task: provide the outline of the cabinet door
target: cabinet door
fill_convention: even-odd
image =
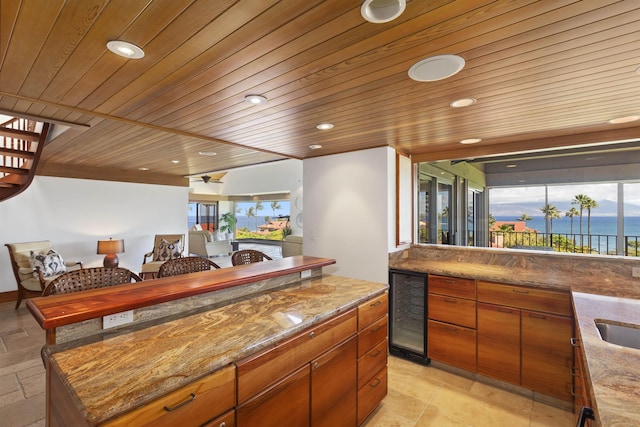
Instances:
[[[236,411],[238,427],[279,427],[284,426],[301,427],[310,426],[310,365],[307,364],[284,379],[269,389],[239,406]]]
[[[477,303],[478,315],[478,372],[491,377],[507,381],[516,384],[520,384],[520,310],[492,304]]]
[[[474,372],[476,371],[476,330],[430,320],[428,322],[428,356],[433,359],[454,366]]]
[[[572,363],[572,348],[570,343],[573,327],[571,318],[567,317],[522,310],[522,386],[567,401],[572,401],[571,389],[572,381],[571,373]]]
[[[335,427],[346,426],[353,427],[356,423],[356,391],[357,374],[356,370],[357,338],[355,337],[333,349],[311,362],[311,427]]]

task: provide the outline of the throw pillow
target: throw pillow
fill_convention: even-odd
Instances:
[[[66,272],[66,267],[62,258],[57,252],[52,249],[45,254],[32,251],[30,253],[30,265],[32,269],[36,270],[33,276],[38,277],[37,269],[41,270],[44,277],[51,277]]]
[[[176,240],[172,242],[168,242],[166,239],[162,239],[158,246],[156,250],[154,261],[165,261],[176,258],[180,258],[182,250],[181,245],[181,239]]]

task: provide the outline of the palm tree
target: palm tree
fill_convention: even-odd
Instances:
[[[576,216],[580,216],[580,212],[574,207],[571,207],[571,209],[565,213],[565,216],[570,218],[570,234],[574,235],[573,234],[573,223],[574,219],[572,219]]]
[[[544,216],[545,220],[549,222],[549,232],[551,235],[552,231],[552,223],[554,219],[557,219],[561,217],[560,211],[554,206],[550,204],[548,204],[544,206],[544,207],[540,209],[544,214]]]
[[[263,210],[263,206],[261,201],[256,201],[255,205],[256,223],[256,229],[257,231],[258,214],[260,210]]]
[[[526,222],[533,219],[533,218],[525,213],[521,213],[523,214],[518,218],[517,217],[516,221],[523,221],[525,224],[525,229],[526,227]]]
[[[272,201],[270,207],[271,205],[271,207],[273,214],[274,218],[276,215],[276,211],[281,209],[282,208],[278,201]]]
[[[488,222],[490,230],[494,225],[496,221],[495,216],[494,218],[493,214],[489,213],[488,218]]]
[[[588,217],[587,224],[587,234],[590,235],[590,225],[591,209],[599,207],[598,203],[593,199],[589,198],[588,199],[585,207],[587,210],[587,219]]]
[[[575,204],[579,206],[580,215],[580,220],[579,227],[581,239],[580,240],[580,246],[583,247],[583,230],[582,225],[583,211],[588,203],[589,196],[583,194],[579,194],[574,196],[574,198],[570,204]]]
[[[256,216],[255,215],[254,207],[252,206],[245,209],[245,216],[246,216],[248,220],[252,217]],[[249,224],[249,221],[247,221],[247,224]]]

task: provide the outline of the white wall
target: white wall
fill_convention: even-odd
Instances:
[[[314,158],[304,160],[303,176],[305,185],[304,214],[304,254],[337,259],[337,264],[323,269],[325,273],[386,283],[388,279],[388,252],[395,247],[395,155],[392,149],[384,147],[375,149]]]
[[[139,273],[144,254],[152,249],[154,234],[187,234],[187,219],[188,187],[181,187],[35,176],[31,186],[19,195],[0,203],[0,244],[41,240],[50,240],[65,260],[81,259],[86,267],[101,266],[104,255],[96,254],[97,240],[111,237],[125,239],[125,253],[119,254],[120,266]],[[11,268],[7,248],[3,246],[0,250],[0,293],[18,289]]]

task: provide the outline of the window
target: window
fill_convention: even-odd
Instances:
[[[212,203],[190,202],[188,205],[188,228],[190,228],[197,224],[201,225],[202,229],[213,232],[218,229],[217,218],[218,207],[217,203]]]
[[[290,229],[290,200],[261,200],[257,201],[235,201],[235,210],[237,218],[236,231],[236,239],[282,240],[283,236],[283,230]]]

